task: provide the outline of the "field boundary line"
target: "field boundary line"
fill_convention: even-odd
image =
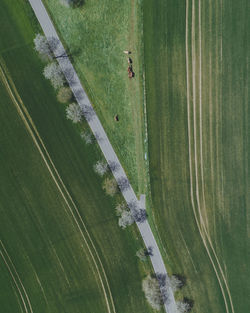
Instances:
[[[11,97],[15,105],[20,116],[24,123],[26,128],[30,134],[34,143],[43,159],[46,166],[57,187],[65,202],[81,234],[93,260],[102,286],[105,297],[105,300],[108,308],[108,312],[111,313],[109,303],[104,285],[100,274],[99,269],[92,252],[86,239],[76,218],[69,203],[64,194],[61,188],[46,159],[43,152],[42,151],[29,124],[26,119],[24,114],[13,94],[9,85],[8,81],[5,76],[3,69],[2,71],[2,66],[0,65],[1,76],[9,94]],[[116,312],[115,309],[114,312]],[[20,95],[19,98],[20,100]]]

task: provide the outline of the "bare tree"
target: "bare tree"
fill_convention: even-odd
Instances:
[[[53,62],[49,64],[44,68],[44,72],[43,73],[46,79],[49,79],[54,87],[54,88],[58,89],[56,88],[62,87],[65,82],[65,78],[58,64],[54,62]]]
[[[128,189],[130,186],[128,179],[125,177],[122,177],[118,178],[117,182],[119,187],[121,191],[122,192]]]
[[[134,223],[134,219],[130,211],[124,210],[123,210],[119,219],[118,224],[120,227],[125,228],[130,225]]]
[[[147,259],[146,251],[147,251],[146,249],[142,248],[140,249],[136,252],[136,256],[142,261],[146,261]]]
[[[34,41],[35,49],[38,53],[44,57],[46,57],[52,59],[52,52],[48,41],[46,37],[40,34],[36,34],[36,36],[33,41]]]
[[[67,119],[73,120],[72,121],[73,123],[77,123],[81,121],[82,117],[82,111],[79,105],[75,103],[71,103],[67,108],[66,111],[66,115]]]
[[[175,292],[179,289],[183,287],[184,283],[183,280],[180,279],[178,275],[173,275],[170,277],[168,277],[168,285],[172,288],[173,292]]]
[[[108,168],[108,166],[106,162],[102,161],[99,161],[94,165],[94,169],[97,174],[101,176],[102,176],[107,172]]]
[[[134,223],[134,219],[131,213],[131,212],[128,207],[125,203],[122,203],[116,206],[118,207],[115,208],[116,212],[116,215],[119,216],[118,225],[123,228],[125,228],[133,223]]]
[[[62,103],[66,103],[70,101],[71,100],[73,95],[72,96],[72,92],[70,88],[68,87],[61,87],[57,95],[57,97],[58,101]]]
[[[83,140],[84,140],[86,144],[91,144],[93,142],[93,138],[91,133],[90,132],[82,131],[80,135]]]
[[[142,288],[145,294],[147,300],[154,309],[159,310],[161,310],[160,309],[164,302],[163,301],[161,292],[160,288],[159,283],[156,277],[153,277],[149,275],[143,280],[142,284]]]
[[[35,50],[44,58],[51,59],[53,58],[53,53],[56,49],[58,45],[59,42],[57,38],[53,37],[51,37],[47,39],[44,35],[38,34],[36,34],[36,36],[34,39]]]
[[[117,184],[115,179],[113,178],[109,179],[111,178],[107,178],[105,180],[104,179],[103,188],[108,195],[113,196],[115,195],[118,189],[117,188]]]
[[[177,312],[180,313],[186,313],[190,311],[191,309],[190,304],[188,302],[178,301],[176,302],[177,308]]]
[[[123,211],[128,209],[126,204],[124,203],[120,203],[122,204],[118,204],[115,209],[116,213],[117,216],[121,216],[121,215]]]

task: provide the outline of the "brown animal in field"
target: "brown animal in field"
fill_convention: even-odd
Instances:
[[[133,78],[135,74],[134,73],[131,65],[130,67],[129,65],[128,70],[128,76],[129,78]]]

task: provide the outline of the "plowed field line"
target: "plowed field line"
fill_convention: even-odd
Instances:
[[[191,135],[191,128],[190,105],[190,95],[189,88],[190,90],[189,81],[189,58],[188,39],[189,41],[188,30],[189,0],[186,0],[186,68],[187,102],[188,127],[188,133],[189,153],[189,157],[190,179],[190,188],[191,202],[194,215],[197,226],[203,243],[206,250],[211,263],[216,275],[222,294],[224,300],[227,313],[229,313],[228,305],[223,287],[217,270],[211,255],[204,236],[200,223],[199,223],[195,207],[194,195],[193,190],[193,179],[192,158]],[[195,11],[194,0],[192,0],[192,69],[195,73],[195,61],[193,60],[195,56],[193,51],[195,46],[195,30],[194,32],[195,26],[194,24],[195,20]],[[192,75],[193,84],[195,84],[195,74]],[[197,158],[195,155],[195,169],[197,166]],[[193,93],[195,94],[196,91],[193,85]],[[195,102],[195,97],[193,94],[193,102]],[[197,197],[197,204],[199,204],[199,200]],[[196,187],[196,196],[197,194],[197,186]],[[193,140],[196,140],[195,135]],[[200,215],[200,222],[201,220],[201,213]],[[200,208],[198,208],[198,209],[200,213]],[[197,180],[195,184],[197,185]],[[196,145],[196,142],[193,143]],[[197,172],[196,175],[197,178]],[[196,152],[196,147],[195,150]]]
[[[56,186],[63,198],[77,226],[90,254],[98,274],[106,301],[108,312],[111,313],[111,309],[109,303],[105,287],[97,264],[94,256],[78,222],[73,212],[68,200],[66,199],[65,192],[74,208],[76,213],[82,224],[98,260],[100,264],[107,286],[110,297],[112,308],[112,312],[116,313],[113,300],[111,292],[105,272],[97,251],[84,223],[76,206],[61,178],[42,140],[30,116],[19,95],[10,77],[6,78],[5,72],[3,69],[3,65],[0,65],[0,74],[3,82],[22,120],[41,156]],[[42,150],[41,147],[42,146],[49,161],[48,162]],[[64,189],[64,193],[58,182],[58,179]],[[55,176],[51,168],[51,165],[56,174],[57,178]],[[12,91],[10,84],[14,90],[15,96]],[[37,136],[41,145],[41,146],[40,146],[36,137]],[[20,105],[16,98],[17,97],[20,102]],[[33,129],[33,131],[29,124],[30,123]],[[25,113],[24,115],[23,110]]]
[[[229,288],[228,283],[225,277],[224,271],[223,271],[217,255],[213,246],[212,241],[207,228],[208,227],[208,223],[206,211],[206,203],[205,198],[204,183],[203,162],[203,154],[202,133],[203,135],[202,128],[203,130],[202,123],[202,59],[201,32],[201,5],[200,0],[199,1],[199,12],[198,16],[199,22],[198,21],[199,27],[199,98],[200,118],[199,122],[200,134],[200,152],[201,174],[202,195],[203,201],[203,211],[205,215],[207,226],[206,228],[206,226],[202,216],[201,217],[203,225],[204,231],[208,240],[220,270],[223,280],[225,284],[228,295],[229,298],[232,311],[234,313],[234,308],[232,300],[231,293]],[[198,182],[197,180],[197,184],[198,186]],[[196,119],[195,122],[196,124]]]
[[[83,221],[78,209],[68,190],[65,185],[52,160],[49,154],[43,141],[40,136],[32,119],[22,101],[22,100],[19,95],[13,82],[11,80],[10,82],[14,90],[15,94],[19,101],[22,106],[22,108],[25,113],[26,117],[31,125],[32,125],[33,130],[39,140],[40,143],[55,173],[65,192],[70,200],[71,204],[72,204],[79,219],[84,229],[95,253],[101,267],[107,286],[110,297],[110,299],[112,306],[114,312],[116,312],[114,304],[112,295],[108,281],[104,268],[98,253],[93,242],[85,224]]]
[[[205,196],[204,180],[204,176],[203,167],[204,167],[203,162],[203,145],[202,140],[203,136],[202,119],[202,55],[201,50],[202,52],[201,32],[201,7],[200,0],[199,1],[199,50],[199,110],[200,112],[199,117],[200,117],[199,121],[200,145],[200,156],[201,178],[202,192],[202,196],[203,210],[206,221],[206,226],[208,229],[208,220],[206,211]]]
[[[0,249],[0,253],[3,260],[10,274],[22,301],[24,308],[26,313],[30,313],[29,312],[33,313],[32,307],[27,293],[22,282],[10,257],[6,249],[1,240],[0,239],[0,243],[2,247],[2,252]],[[4,256],[4,252],[7,257],[7,258]],[[27,301],[28,304],[26,304],[26,301]],[[15,277],[16,275],[17,279]],[[23,298],[26,298],[26,300],[25,299]],[[28,309],[29,306],[29,311]],[[11,268],[12,266],[12,270]]]

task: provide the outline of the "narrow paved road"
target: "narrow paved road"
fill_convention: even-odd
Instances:
[[[124,198],[129,206],[133,205],[139,209],[142,205],[143,201],[138,201],[134,191],[129,183],[124,170],[108,138],[104,129],[89,100],[73,67],[73,66],[68,57],[59,57],[57,60],[79,105],[85,111],[85,116],[92,131],[96,138],[105,158],[110,165],[114,164],[117,166],[111,166],[112,171],[115,178],[118,183],[125,182],[122,192]],[[137,225],[145,244],[146,248],[151,248],[153,253],[150,257],[155,273],[159,273],[167,276],[167,273],[161,254],[149,224],[147,220],[141,223],[137,222]],[[66,55],[66,52],[57,34],[54,26],[41,0],[29,0],[29,1],[40,24],[47,38],[55,38],[59,41],[55,52],[55,56],[59,56]],[[176,304],[172,290],[169,286],[168,288],[168,299],[164,306],[167,313],[177,313]]]

